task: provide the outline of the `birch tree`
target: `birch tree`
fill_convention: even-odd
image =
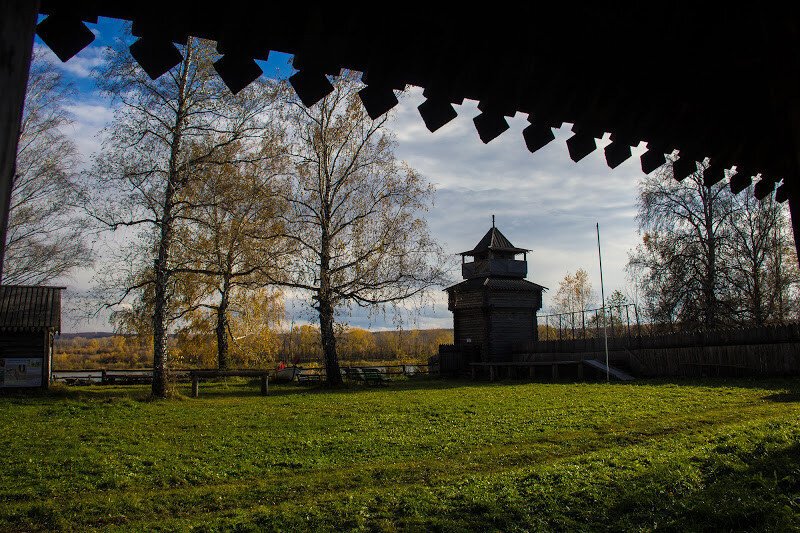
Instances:
[[[73,123],[67,108],[75,88],[65,81],[55,66],[34,52],[30,73],[16,159],[16,170],[12,193],[2,278],[5,284],[45,284],[63,276],[79,267],[91,265],[93,258],[91,248],[87,241],[88,225],[78,208],[85,190],[78,178],[77,168],[79,161],[75,143],[62,131]]]
[[[320,333],[328,384],[337,386],[341,381],[334,330],[338,314],[350,304],[369,307],[402,302],[443,281],[441,247],[433,240],[421,215],[432,203],[434,190],[421,175],[394,156],[395,141],[386,128],[387,115],[371,121],[356,95],[360,85],[351,73],[346,73],[334,83],[334,91],[309,109],[287,92],[286,121],[290,133],[289,146],[291,160],[289,206],[286,236],[297,244],[298,250],[287,272],[290,277],[284,285],[309,292],[320,323]]]
[[[594,304],[595,296],[588,273],[584,268],[578,268],[573,275],[569,271],[559,283],[559,287],[554,297],[552,308],[555,313],[567,315],[560,319],[560,326],[570,330],[578,329],[584,327],[587,319],[591,319],[591,316],[587,317],[582,312],[589,310]]]
[[[638,224],[644,240],[629,259],[629,267],[644,274],[645,293],[647,294],[649,315],[658,322],[692,324],[706,328],[716,328],[730,319],[732,305],[727,265],[731,252],[731,218],[735,209],[727,183],[721,182],[709,187],[704,184],[702,171],[698,170],[681,182],[673,179],[670,165],[665,165],[661,170],[644,178],[640,185]]]
[[[284,156],[279,139],[281,131],[265,131],[256,153],[244,154],[244,148],[237,144],[226,147],[228,162],[205,169],[203,174],[187,184],[184,194],[189,206],[185,211],[186,224],[177,229],[173,271],[185,280],[180,284],[184,290],[178,294],[178,308],[194,308],[211,312],[214,316],[218,368],[227,369],[229,365],[229,341],[233,337],[229,318],[232,309],[242,315],[248,312],[238,304],[251,301],[254,293],[262,293],[270,279],[280,279],[282,269],[293,250],[292,242],[282,237],[284,224],[280,217],[285,210],[285,195],[282,196]],[[249,336],[255,333],[239,331],[238,336]]]
[[[797,318],[798,302],[797,288],[800,281],[793,239],[789,231],[790,225],[786,206],[780,204],[770,195],[760,201],[753,196],[753,186],[732,198],[735,207],[731,221],[732,254],[727,265],[732,286],[737,296],[736,321],[743,324],[764,325],[770,323],[778,323]]]
[[[770,197],[760,200],[754,198],[752,186],[734,196],[725,182],[706,187],[700,169],[681,183],[673,179],[670,166],[666,165],[662,170],[643,180],[640,187],[639,225],[643,241],[630,256],[628,268],[637,280],[644,296],[646,313],[654,321],[671,326],[713,328],[725,325],[760,325],[783,322],[797,317],[800,275],[797,271],[793,242],[790,234],[787,209]]]
[[[169,360],[167,349],[167,332],[174,315],[170,313],[175,287],[174,241],[177,228],[184,223],[191,206],[184,193],[188,184],[208,168],[237,161],[238,153],[224,149],[233,145],[259,142],[268,119],[270,85],[256,82],[234,98],[211,67],[216,55],[211,43],[191,37],[181,49],[183,59],[180,64],[155,81],[150,79],[133,60],[123,45],[110,50],[106,66],[97,76],[98,86],[120,106],[113,122],[105,131],[102,153],[93,166],[94,179],[99,183],[91,210],[94,217],[109,229],[142,228],[134,235],[140,242],[138,253],[146,256],[146,269],[153,275],[128,275],[131,285],[122,280],[121,290],[107,305],[123,303],[151,285],[154,368],[152,394],[157,397],[166,397]]]

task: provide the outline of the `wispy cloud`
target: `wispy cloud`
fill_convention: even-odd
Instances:
[[[90,78],[93,70],[99,67],[104,63],[103,48],[99,46],[89,46],[85,48],[67,62],[62,62],[46,45],[37,43],[34,46],[34,51],[37,57],[49,62],[65,73],[79,79]]]
[[[91,156],[99,151],[100,143],[99,132],[113,119],[114,109],[105,101],[99,98],[82,102],[76,102],[66,107],[67,111],[73,116],[73,123],[64,127],[63,131],[75,142],[81,155],[81,165],[85,168],[91,163]]]

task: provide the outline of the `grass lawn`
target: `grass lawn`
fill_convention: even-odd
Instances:
[[[640,382],[633,384],[476,383],[432,380],[334,391],[287,386],[271,388],[269,397],[258,396],[258,386],[239,381],[201,385],[201,398],[145,402],[146,387],[89,387],[64,389],[34,398],[0,396],[0,531],[120,529],[125,530],[453,530],[609,530],[800,529],[800,380],[677,382]]]

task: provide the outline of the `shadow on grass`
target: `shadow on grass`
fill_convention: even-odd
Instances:
[[[420,378],[422,379],[398,380],[383,384],[370,384],[347,382],[342,387],[329,387],[324,384],[300,385],[293,383],[270,385],[268,397],[300,395],[331,394],[344,395],[391,391],[436,390],[442,390],[466,387],[483,386],[489,387],[499,385],[486,382],[474,382],[466,380],[448,380],[437,378]],[[200,398],[207,397],[233,397],[240,396],[245,397],[260,396],[260,383],[255,380],[251,383],[241,382],[226,383],[221,381],[215,381],[200,385]],[[185,394],[189,395],[190,387],[186,385],[178,388]]]
[[[764,397],[763,399],[772,401],[777,402],[785,403],[800,402],[800,390],[795,390],[791,392],[785,392],[773,394]]]
[[[687,480],[677,477],[670,481],[662,478],[663,473],[649,473],[635,478],[634,482],[623,488],[620,499],[609,508],[609,518],[622,528],[657,524],[668,529],[689,530],[766,530],[782,531],[797,530],[800,520],[800,442],[784,448],[766,451],[762,441],[751,450],[745,451],[734,446],[718,446],[715,454],[701,461],[699,467],[702,482],[687,488]]]
[[[411,391],[444,390],[464,388],[492,388],[525,385],[574,386],[581,383],[594,386],[603,386],[602,382],[593,381],[587,382],[507,379],[496,381],[427,377],[419,377],[376,385],[349,382],[338,388],[331,388],[323,384],[301,385],[294,383],[270,384],[269,397],[326,394],[346,395],[372,393],[378,391]],[[610,387],[645,387],[677,386],[761,389],[775,392],[762,397],[766,400],[789,403],[800,401],[800,378],[661,378],[657,379],[642,379],[631,382],[611,382]],[[149,385],[102,385],[70,386],[56,384],[49,390],[0,390],[0,399],[24,403],[33,400],[113,401],[118,398],[139,401],[151,401]],[[234,378],[230,381],[205,381],[200,384],[200,398],[220,397],[225,398],[261,396],[259,380],[248,381]],[[174,383],[173,388],[176,395],[170,399],[191,401],[191,385],[187,383]]]
[[[370,516],[367,527],[380,521],[400,530],[439,531],[656,531],[797,531],[800,521],[800,444],[788,442],[743,442],[719,445],[708,455],[702,446],[685,464],[681,455],[643,466],[635,474],[624,468],[618,475],[602,466],[574,469],[569,464],[529,475],[485,478],[481,476],[463,481],[458,488],[419,486],[405,490],[398,486],[393,493],[349,497],[350,501],[328,501],[311,508],[291,509],[284,515],[243,515],[243,522],[257,525],[269,530],[290,530],[310,524],[317,529],[359,529],[358,517]]]
[[[754,377],[750,378],[736,377],[724,378],[726,377],[701,378],[693,377],[689,378],[671,377],[669,378],[644,378],[625,383],[625,385],[640,386],[686,386],[712,388],[716,387],[727,388],[739,388],[790,391],[800,393],[800,377]],[[616,385],[623,385],[619,381]]]
[[[490,485],[494,497],[471,490],[463,497],[437,501],[435,509],[418,513],[412,526],[446,530],[556,530],[618,531],[663,529],[673,531],[795,531],[800,525],[800,442],[769,451],[760,443],[746,450],[736,446],[719,446],[711,456],[694,458],[690,466],[668,462],[652,467],[638,475],[616,478],[601,475],[597,482],[575,479],[573,474],[552,473]],[[392,517],[403,523],[402,512]]]

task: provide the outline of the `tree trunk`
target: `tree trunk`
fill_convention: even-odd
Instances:
[[[229,365],[228,356],[229,350],[229,346],[227,330],[228,330],[228,318],[227,314],[229,302],[230,280],[226,276],[223,280],[223,288],[219,306],[217,310],[217,320],[216,331],[218,359],[218,368],[221,370],[227,370]]]
[[[752,270],[753,294],[753,319],[756,326],[763,326],[766,320],[761,287],[761,273],[758,266],[754,266]],[[753,261],[754,265],[757,265],[756,261]]]
[[[706,255],[706,259],[707,263],[703,289],[704,295],[704,327],[707,329],[714,329],[717,324],[717,306],[718,304],[716,290],[717,280],[717,244],[714,226],[714,211],[713,198],[711,195],[711,187],[704,189],[706,205],[704,209],[705,215],[704,223],[707,242]]]
[[[338,386],[343,383],[336,349],[336,341],[334,333],[334,311],[329,299],[320,297],[319,310],[322,346],[328,385],[334,386]]]
[[[188,43],[178,88],[178,99],[170,153],[169,170],[162,210],[158,257],[155,263],[155,295],[153,321],[153,351],[154,355],[152,389],[152,396],[163,398],[167,397],[167,378],[168,360],[167,337],[167,316],[168,303],[167,290],[170,276],[169,261],[172,242],[174,221],[172,213],[179,176],[179,159],[185,116],[184,108],[188,69],[188,64],[192,57],[191,38]]]
[[[321,242],[320,267],[320,288],[317,293],[321,340],[325,364],[327,384],[331,386],[339,386],[343,383],[340,370],[336,348],[336,341],[334,333],[334,308],[332,300],[330,273],[330,239],[327,228],[323,227]]]
[[[168,245],[165,246],[164,237],[164,226],[162,226],[162,237],[159,247],[159,255],[155,263],[155,295],[153,321],[153,348],[154,358],[153,365],[152,396],[163,398],[167,396],[167,367],[168,363],[166,309],[166,295],[168,276],[165,266],[168,256]]]
[[[154,362],[152,386],[152,395],[156,397],[165,398],[167,394],[167,370],[168,364],[167,331],[168,327],[166,317],[168,305],[167,291],[170,274],[168,264],[173,233],[173,226],[172,211],[174,204],[175,187],[172,175],[168,181],[163,205],[161,229],[158,252],[158,257],[155,262],[155,287],[153,323],[153,344]],[[177,161],[177,150],[174,144],[173,151]]]

